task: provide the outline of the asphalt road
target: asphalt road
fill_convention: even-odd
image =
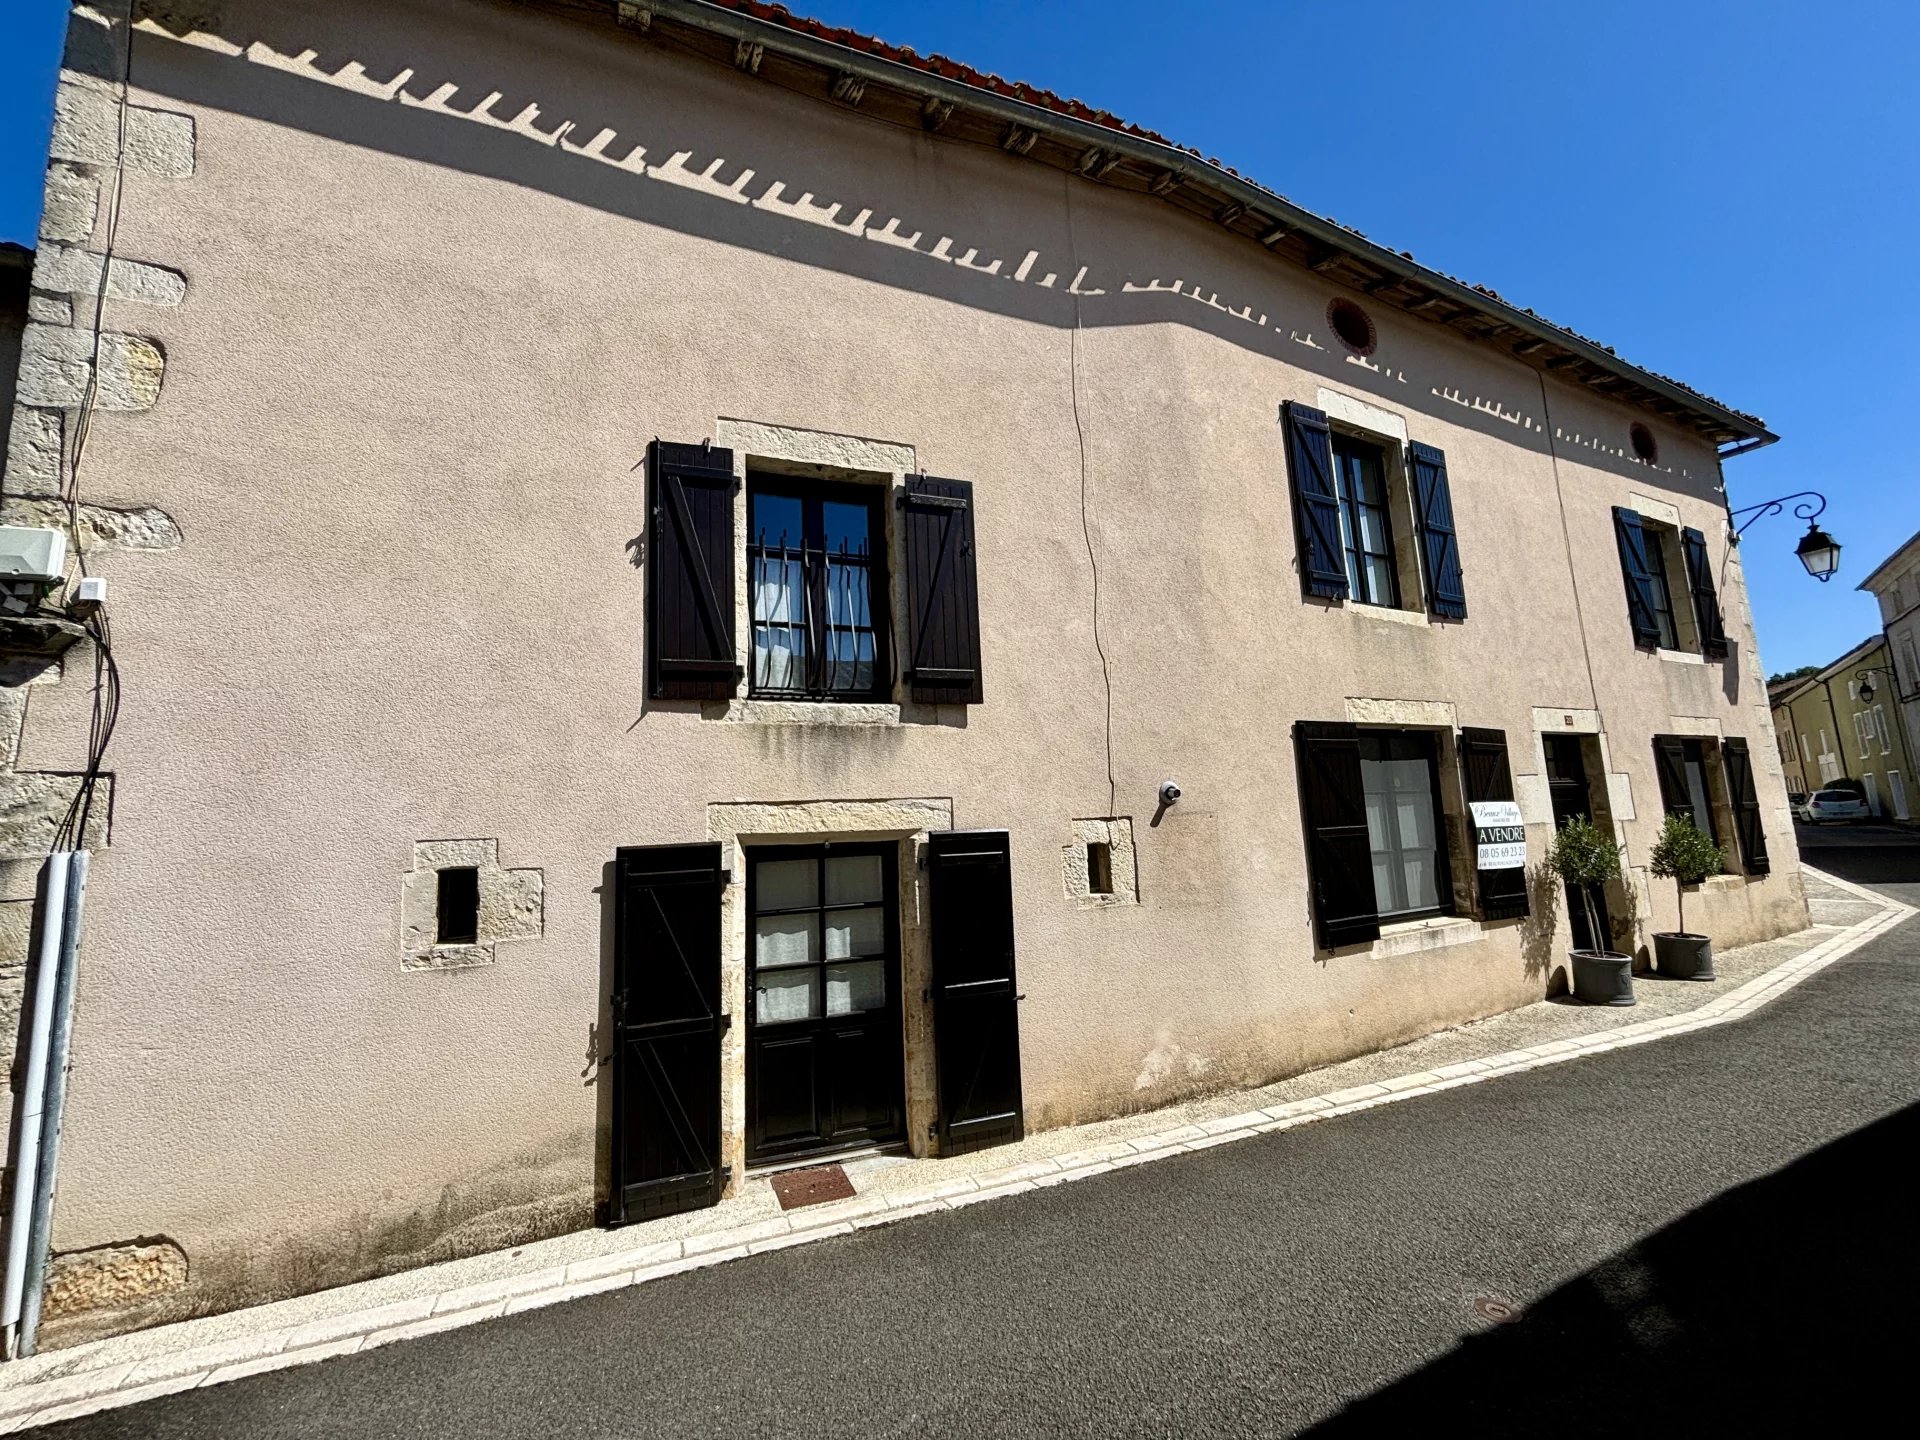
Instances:
[[[1703,1434],[1852,1433],[1908,1412],[1920,1263],[1912,1193],[1920,1120],[1920,919],[1914,919],[1745,1021],[947,1214],[931,1216],[350,1357],[96,1415],[42,1432],[51,1437],[371,1437],[1144,1434]],[[1920,837],[1827,832],[1808,851],[1814,864],[1886,869],[1890,888],[1920,889]]]
[[[1804,862],[1827,872],[1886,892],[1911,905],[1920,906],[1920,828],[1883,823],[1871,823],[1815,826],[1796,822],[1796,837]]]

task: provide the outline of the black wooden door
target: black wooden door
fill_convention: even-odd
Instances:
[[[615,959],[612,1010],[614,1033],[611,1222],[619,1224],[717,1204],[729,1174],[720,1162],[720,1041],[729,1021],[720,1011],[720,906],[725,877],[718,843],[681,846],[623,848],[616,853]]]
[[[1552,811],[1556,830],[1575,817],[1592,820],[1591,797],[1580,737],[1573,735],[1548,735],[1543,738]],[[1602,936],[1596,937],[1576,891],[1569,884],[1565,892],[1575,949],[1584,950],[1611,950],[1610,921],[1604,887],[1597,884],[1587,887],[1594,915],[1598,918]]]
[[[957,1154],[1023,1138],[1023,1112],[1009,839],[1005,831],[937,832],[930,836],[928,858],[932,972],[942,1154]]]
[[[904,1055],[900,1004],[896,845],[837,844],[824,846],[754,848],[748,852],[749,964],[749,1024],[747,1054],[748,1159],[758,1162],[898,1141],[904,1137]]]

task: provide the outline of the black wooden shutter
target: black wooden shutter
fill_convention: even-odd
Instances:
[[[1729,651],[1705,538],[1698,529],[1686,528],[1680,532],[1693,607],[1703,655],[1710,659],[1724,659]]]
[[[1445,456],[1439,448],[1413,441],[1409,448],[1422,559],[1426,583],[1428,610],[1438,618],[1465,619],[1467,608]]]
[[[1748,745],[1744,738],[1725,738],[1721,746],[1729,795],[1734,813],[1735,828],[1743,866],[1747,874],[1764,875],[1771,872],[1759,803],[1756,794]]]
[[[1691,793],[1685,771],[1686,742],[1679,737],[1655,736],[1653,742],[1657,776],[1660,788],[1664,813],[1692,819],[1694,815]]]
[[[904,542],[909,619],[907,676],[914,700],[928,703],[979,704],[983,699],[972,486],[968,481],[909,476],[904,503]]]
[[[928,847],[930,938],[941,1154],[952,1155],[1019,1140],[1024,1134],[1009,837],[1005,831],[932,832]]]
[[[1372,941],[1380,932],[1356,726],[1350,724],[1299,721],[1294,725],[1310,883],[1318,946],[1327,948]]]
[[[1469,804],[1476,801],[1512,801],[1515,797],[1504,730],[1465,727],[1460,733],[1465,797]],[[1505,919],[1529,915],[1526,870],[1519,868],[1476,871],[1478,907],[1481,919]],[[1472,814],[1469,808],[1467,824],[1470,845],[1475,844]]]
[[[1647,558],[1647,542],[1638,513],[1623,507],[1614,507],[1613,511],[1619,552],[1629,607],[1629,616],[1636,644],[1644,647],[1657,648],[1660,636],[1655,610],[1651,574]]]
[[[611,1139],[611,1223],[620,1224],[717,1204],[729,1174],[720,1162],[721,1038],[730,1021],[720,1013],[721,894],[726,882],[719,843],[620,849],[615,856],[615,953],[612,1003],[614,1112]]]
[[[1334,481],[1329,425],[1323,411],[1291,401],[1284,404],[1284,418],[1299,551],[1299,568],[1303,595],[1346,600],[1349,588],[1340,523],[1338,496]]]
[[[725,699],[734,695],[740,674],[734,646],[734,476],[731,450],[654,440],[648,451],[647,636],[648,694],[658,699]]]

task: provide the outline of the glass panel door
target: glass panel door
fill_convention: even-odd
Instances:
[[[887,844],[749,850],[749,1160],[771,1159],[899,1139],[904,1132],[903,1053],[898,995],[898,934],[895,847]]]

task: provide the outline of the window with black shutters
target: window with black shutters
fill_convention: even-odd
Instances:
[[[1724,659],[1729,649],[1705,535],[1698,529],[1686,528],[1679,531],[1679,544],[1685,568],[1697,641],[1702,655],[1708,659]]]
[[[1615,507],[1614,516],[1630,620],[1637,645],[1698,653],[1709,659],[1723,659],[1729,651],[1705,536],[1701,531],[1657,522],[1624,507]]]
[[[1385,449],[1336,431],[1331,440],[1337,489],[1339,494],[1342,537],[1350,595],[1355,602],[1391,607],[1400,606],[1397,557]]]
[[[1664,813],[1687,817],[1702,831],[1716,840],[1722,839],[1717,821],[1706,741],[1690,737],[1656,736],[1653,744]]]
[[[1392,438],[1342,421],[1337,429],[1323,411],[1290,400],[1283,410],[1301,589],[1308,598],[1416,610],[1424,608],[1438,620],[1465,620],[1468,610],[1445,452],[1431,445]]]
[[[902,560],[907,604],[906,641],[900,670],[912,700],[934,704],[979,704],[984,700],[974,495],[972,482],[922,475],[908,476],[900,511]]]
[[[1530,913],[1525,866],[1500,866],[1478,869],[1482,840],[1490,844],[1514,843],[1510,827],[1489,828],[1483,835],[1473,806],[1476,802],[1509,803],[1515,800],[1505,732],[1497,729],[1466,727],[1460,733],[1461,762],[1467,811],[1465,828],[1471,848],[1469,860],[1475,867],[1475,899],[1480,919],[1495,920],[1522,917]]]
[[[725,700],[735,694],[740,673],[735,647],[735,498],[738,488],[731,451],[710,445],[654,440],[648,448],[645,633],[648,694],[656,700]]]
[[[1646,538],[1646,561],[1652,608],[1660,648],[1678,649],[1680,645],[1679,632],[1673,605],[1673,592],[1668,576],[1666,536],[1670,533],[1664,527],[1646,522],[1643,517],[1642,528]]]
[[[1744,738],[1728,737],[1722,742],[1722,753],[1740,860],[1745,871],[1750,875],[1770,874],[1770,863],[1747,742]]]
[[[1300,721],[1294,727],[1316,941],[1321,948],[1334,948],[1378,939],[1383,922],[1402,922],[1456,912],[1440,775],[1440,734],[1430,730],[1363,729],[1349,723]]]
[[[1420,572],[1424,580],[1428,610],[1438,619],[1463,620],[1468,616],[1461,556],[1452,503],[1446,456],[1439,448],[1416,441],[1408,446],[1408,463],[1411,474],[1413,511],[1419,542]]]
[[[1382,922],[1406,920],[1452,912],[1452,892],[1438,779],[1437,738],[1431,731],[1360,731],[1359,757],[1377,909]]]
[[[827,483],[754,473],[749,475],[747,564],[751,623],[750,693],[757,698],[869,700],[889,699],[892,686],[885,490],[873,485]]]
[[[1316,944],[1323,950],[1372,941],[1380,935],[1380,916],[1375,897],[1367,807],[1361,772],[1358,728],[1351,723],[1298,721],[1294,728],[1303,824]]]

